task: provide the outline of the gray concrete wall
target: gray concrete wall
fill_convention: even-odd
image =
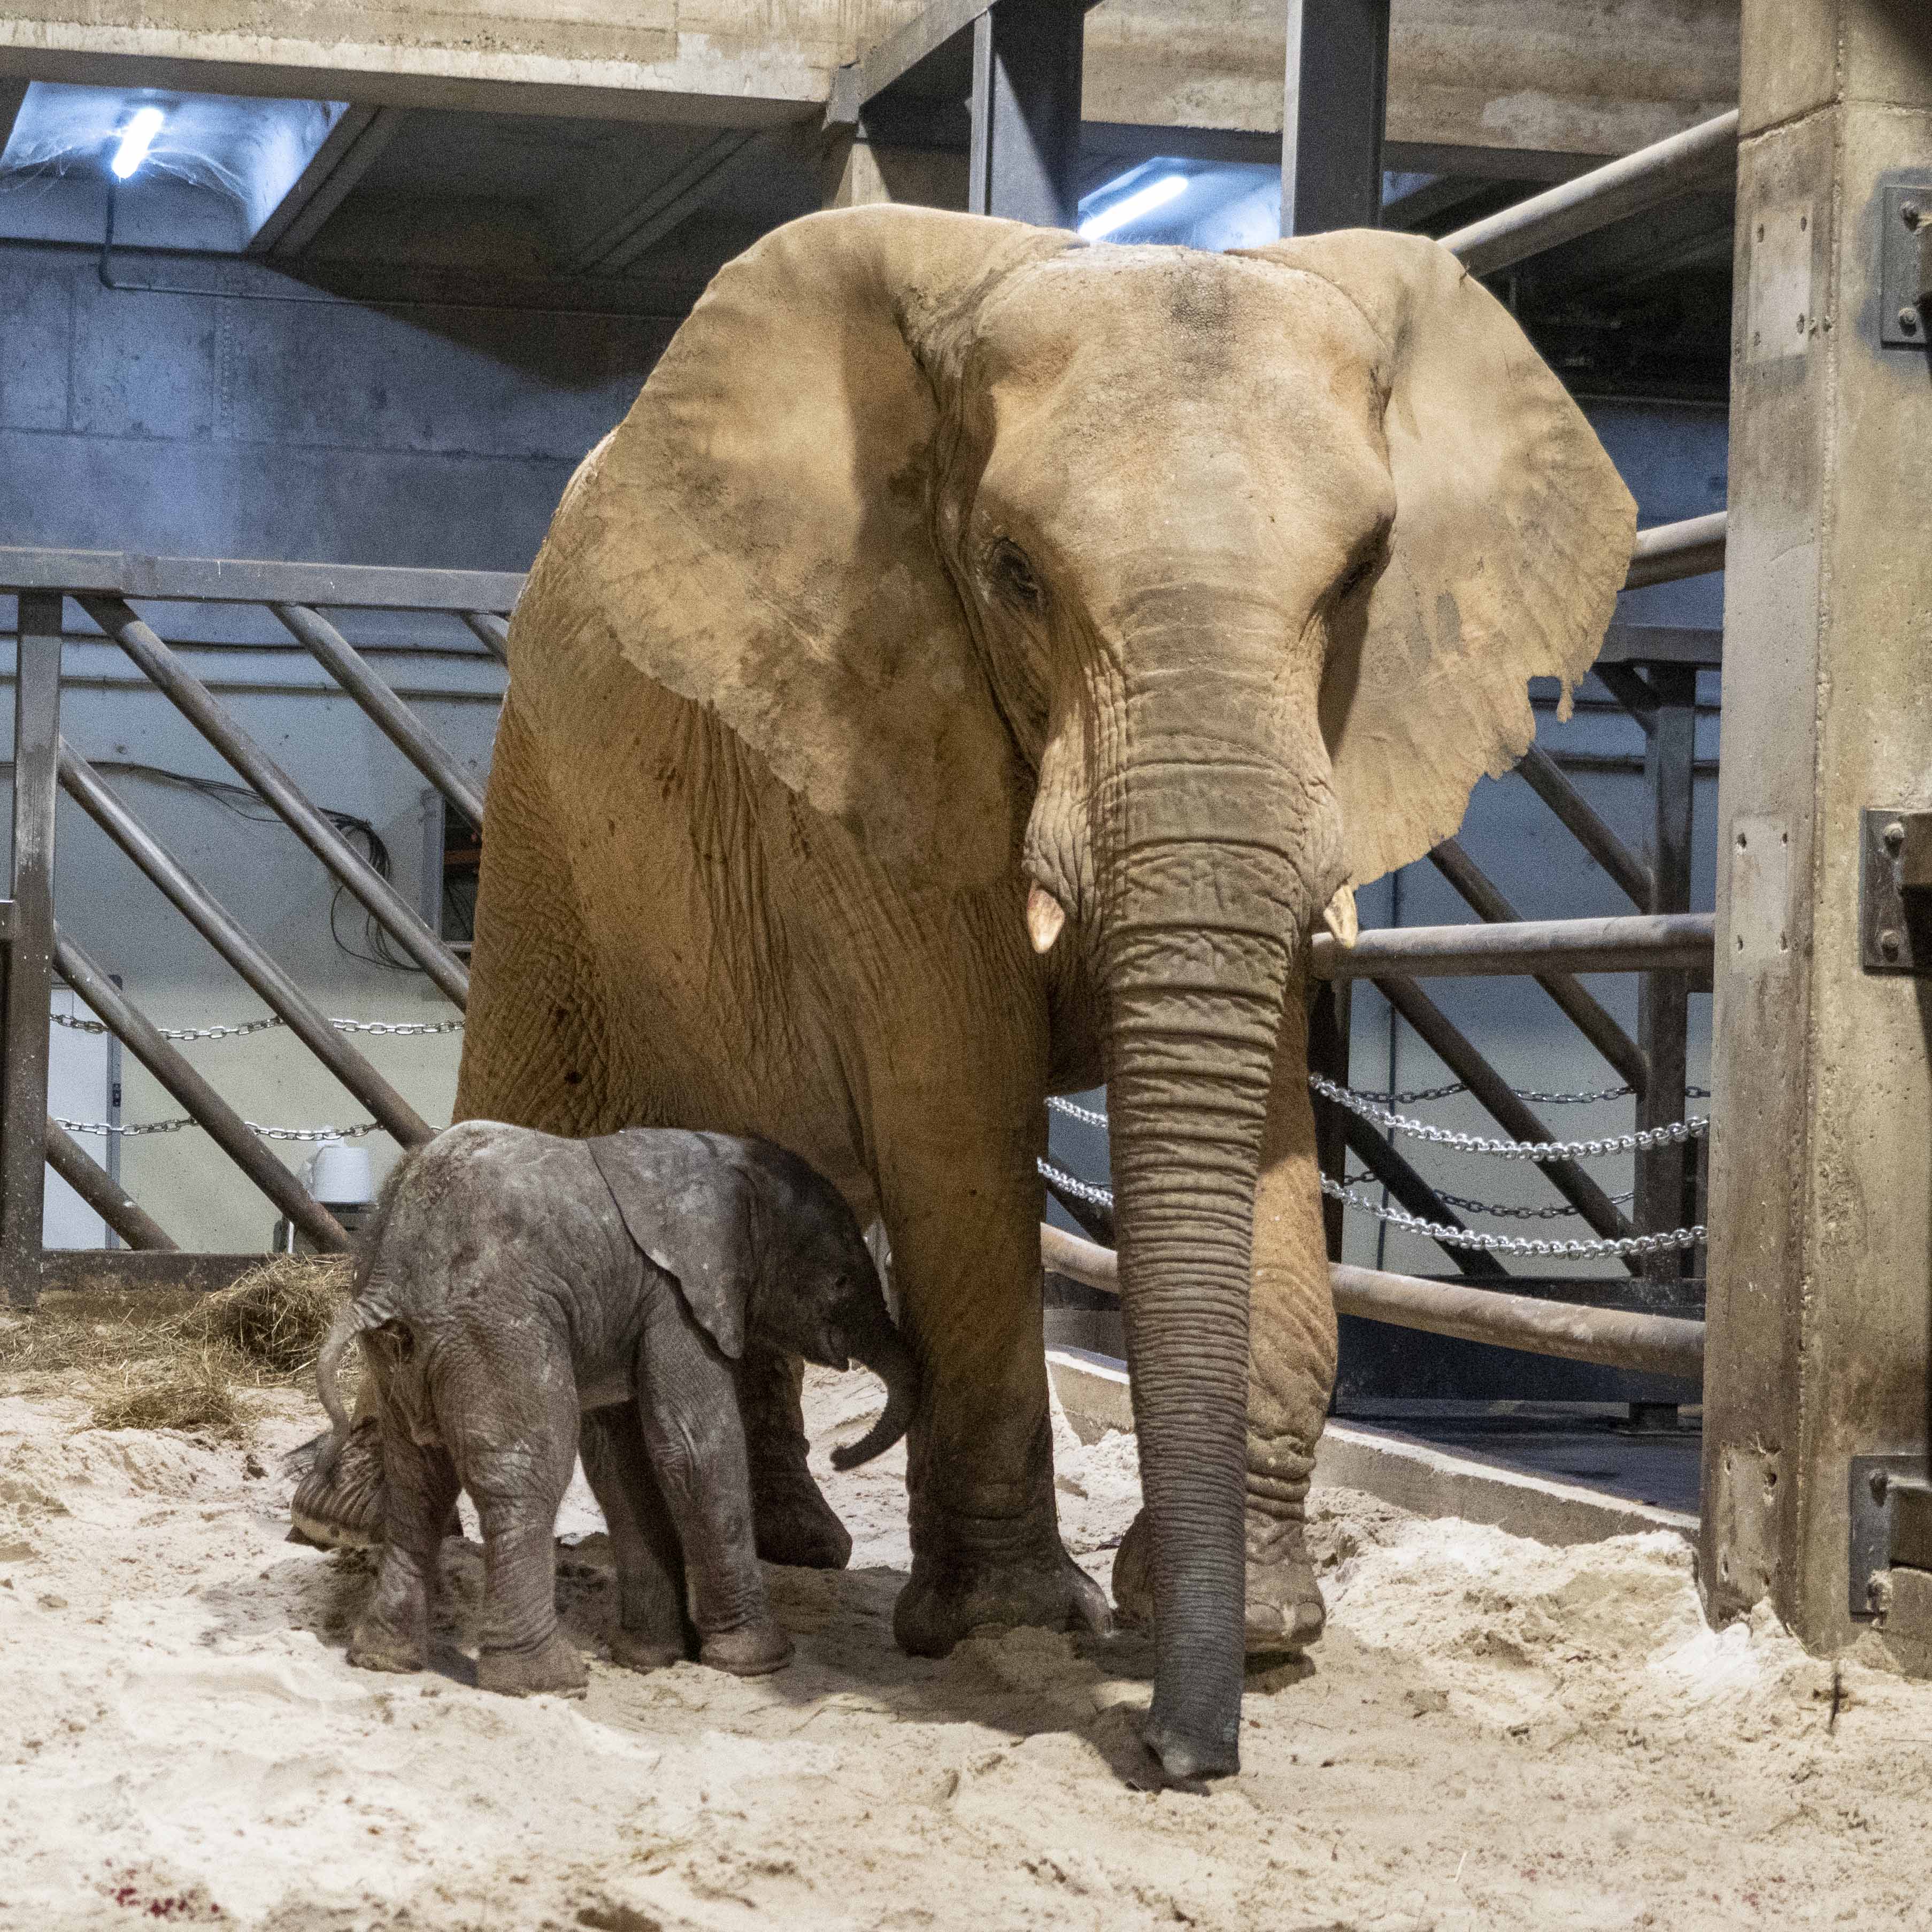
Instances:
[[[0,244],[0,530],[6,542],[120,548],[152,552],[508,569],[526,568],[571,470],[627,408],[674,325],[649,320],[444,307],[380,311],[336,301],[252,265],[117,254],[116,278],[230,291],[226,296],[114,292],[100,286],[92,255],[72,249]]]

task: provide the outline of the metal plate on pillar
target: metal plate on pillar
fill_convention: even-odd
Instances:
[[[1932,317],[1925,312],[1927,251],[1932,249],[1932,170],[1896,177],[1882,190],[1880,244],[1881,258],[1880,340],[1884,346],[1925,346]]]
[[[1901,809],[1867,809],[1861,814],[1860,928],[1862,964],[1865,973],[1932,976],[1932,812]]]

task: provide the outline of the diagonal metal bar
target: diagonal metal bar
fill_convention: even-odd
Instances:
[[[1465,1229],[1466,1226],[1388,1139],[1378,1134],[1370,1124],[1344,1110],[1347,1144],[1399,1203],[1410,1213],[1438,1225]],[[1508,1271],[1492,1254],[1481,1250],[1460,1250],[1444,1246],[1441,1250],[1456,1272],[1497,1282],[1511,1279]]]
[[[79,600],[88,614],[277,813],[332,874],[366,909],[460,1010],[467,1005],[468,975],[460,963],[398,892],[308,800],[290,778],[260,748],[154,632],[121,598],[88,596]]]
[[[178,1245],[81,1146],[79,1142],[50,1118],[46,1124],[46,1162],[131,1248],[140,1250],[178,1251]]]
[[[1547,1142],[1555,1138],[1534,1112],[1519,1099],[1478,1051],[1412,980],[1399,976],[1378,976],[1374,982],[1402,1016],[1512,1138]],[[1634,1232],[1630,1225],[1594,1180],[1576,1161],[1566,1160],[1540,1165],[1544,1174],[1596,1232],[1607,1239],[1627,1238]],[[1641,1272],[1641,1263],[1628,1259],[1624,1264],[1633,1274]]]
[[[4,963],[4,1072],[0,1072],[0,1269],[12,1304],[31,1310],[38,1303],[42,1245],[49,1030],[53,930],[53,880],[61,691],[62,599],[58,591],[20,593],[15,697],[11,874],[14,922]]]
[[[1648,866],[1622,842],[1549,754],[1532,743],[1516,770],[1558,818],[1641,911],[1652,911],[1654,886]]]
[[[1648,735],[1654,729],[1658,702],[1655,690],[1640,671],[1629,664],[1599,664],[1592,667],[1592,673]]]
[[[1570,974],[1551,972],[1535,976],[1536,981],[1604,1059],[1640,1096],[1648,1090],[1648,1066],[1646,1055],[1599,1002]],[[1520,914],[1454,838],[1442,842],[1428,855],[1436,868],[1486,923],[1520,922]]]
[[[496,613],[484,611],[464,612],[464,622],[497,660],[508,668],[508,627],[506,621]]]
[[[361,1052],[333,1028],[290,976],[230,914],[146,829],[89,765],[63,742],[59,759],[62,786],[349,1091],[368,1108],[384,1129],[405,1148],[424,1144],[435,1132]]]
[[[59,971],[88,1006],[209,1134],[264,1195],[319,1246],[334,1252],[347,1250],[350,1238],[331,1214],[311,1196],[293,1173],[266,1149],[242,1118],[122,992],[101,967],[56,928],[54,952]]]
[[[306,646],[390,740],[472,827],[481,827],[483,794],[463,767],[328,620],[305,605],[272,602],[268,607],[280,622]]]

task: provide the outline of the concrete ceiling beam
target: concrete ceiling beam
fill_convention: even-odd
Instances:
[[[619,22],[559,20],[538,1],[500,0],[487,48],[467,39],[468,15],[398,0],[379,40],[358,0],[316,0],[296,25],[272,0],[244,0],[241,9],[187,0],[160,26],[144,0],[98,0],[78,21],[42,0],[22,0],[0,20],[0,76],[356,100],[376,106],[438,107],[748,129],[818,118],[835,95],[928,57],[982,9],[978,0],[794,0],[776,27],[768,11],[724,0],[638,0]],[[1559,179],[1587,160],[1628,152],[1675,134],[1736,103],[1738,0],[1625,0],[1616,8],[1579,8],[1572,0],[1393,0],[1387,134],[1390,166],[1475,172],[1460,156],[1498,155],[1489,172]],[[1286,16],[1282,0],[1109,0],[1088,22],[1082,92],[1084,113],[1102,122],[1280,134]]]
[[[392,139],[401,122],[403,110],[393,107],[351,105],[283,197],[244,245],[246,254],[292,258],[303,252]]]

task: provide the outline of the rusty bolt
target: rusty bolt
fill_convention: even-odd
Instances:
[[[1900,821],[1894,820],[1888,823],[1882,830],[1882,840],[1888,850],[1895,854],[1902,848],[1906,836],[1906,828]]]
[[[1900,307],[1898,316],[1898,322],[1901,331],[1906,334],[1916,334],[1921,328],[1921,320],[1917,308],[1910,304]]]
[[[1878,940],[1880,951],[1888,960],[1896,960],[1900,956],[1902,944],[1900,934],[1896,928],[1886,928],[1879,933]]]

